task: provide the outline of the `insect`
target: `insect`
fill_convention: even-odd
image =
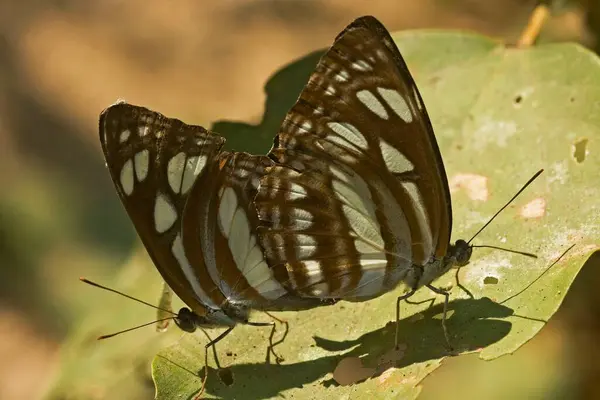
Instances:
[[[260,177],[273,162],[268,157],[221,151],[225,139],[200,127],[188,125],[145,108],[119,102],[102,112],[100,119],[100,139],[108,168],[118,194],[148,253],[167,284],[187,305],[171,318],[183,331],[192,332],[197,328],[223,327],[228,328],[206,346],[212,346],[230,332],[236,324],[274,327],[273,323],[248,321],[250,309],[267,311],[282,310],[301,310],[322,305],[328,302],[320,299],[296,296],[277,279],[267,263],[255,232],[258,218],[251,200],[256,193]]]
[[[366,301],[404,284],[409,291],[397,301],[396,315],[399,320],[399,303],[424,286],[445,296],[444,329],[448,293],[431,285],[433,281],[453,267],[467,264],[474,246],[462,239],[450,245],[452,220],[450,195],[445,170],[425,106],[406,65],[386,28],[372,16],[356,19],[339,34],[331,48],[323,56],[295,105],[288,113],[267,156],[221,151],[225,140],[221,136],[143,108],[120,102],[106,109],[100,116],[100,141],[115,188],[149,254],[165,281],[189,308],[183,308],[173,320],[185,331],[193,331],[197,327],[226,327],[225,331],[207,345],[211,346],[230,332],[236,324],[271,325],[249,321],[249,310],[304,310],[339,300]]]
[[[452,268],[467,265],[472,253],[471,241],[459,240],[450,245],[452,221],[451,199],[445,170],[426,108],[402,56],[385,27],[373,17],[367,16],[353,21],[336,39],[333,45],[321,59],[296,103],[288,113],[268,155],[277,164],[267,168],[261,179],[255,202],[260,222],[258,233],[268,261],[276,276],[287,276],[287,287],[299,295],[307,297],[365,301],[392,290],[402,283],[409,291],[397,299],[396,316],[399,321],[400,301],[413,295],[423,285],[445,297],[442,324],[448,346],[449,341],[445,323],[449,294],[431,283]],[[542,172],[540,170],[517,195]]]

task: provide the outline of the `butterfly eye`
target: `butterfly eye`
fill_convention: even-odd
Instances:
[[[460,239],[451,247],[450,252],[456,259],[455,265],[460,267],[464,266],[468,264],[472,253],[472,246],[468,244],[465,240]]]

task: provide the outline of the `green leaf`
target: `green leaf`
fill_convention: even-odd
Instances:
[[[45,398],[52,399],[68,399],[149,398],[154,392],[151,380],[149,364],[158,351],[176,342],[182,334],[175,329],[159,334],[151,326],[105,340],[96,340],[101,335],[108,334],[154,320],[156,316],[156,310],[108,292],[80,284],[83,295],[75,297],[86,306],[88,313],[74,324],[68,338],[62,343],[60,369]],[[148,258],[145,249],[140,248],[127,263],[123,265],[116,279],[108,281],[93,273],[90,278],[135,297],[153,303],[157,302],[161,292],[162,282],[160,276]],[[88,311],[93,304],[97,306],[92,312]]]
[[[451,289],[449,328],[452,343],[457,353],[479,352],[481,358],[488,360],[513,352],[530,340],[556,311],[584,262],[599,246],[598,174],[600,157],[593,145],[599,138],[600,70],[597,56],[575,44],[552,44],[526,49],[508,48],[484,36],[451,32],[421,31],[394,35],[427,105],[447,170],[453,198],[453,238],[470,238],[540,167],[547,170],[475,240],[475,244],[488,244],[537,253],[537,259],[491,249],[475,248],[471,263],[460,270],[460,282],[476,297],[471,299],[454,284],[454,271],[438,280],[436,286]],[[221,362],[232,373],[233,385],[225,386],[211,368],[206,391],[206,397],[257,399],[282,397],[298,399],[381,398],[415,398],[420,391],[419,382],[439,366],[447,354],[440,322],[443,298],[423,288],[410,300],[422,303],[401,305],[401,341],[407,348],[397,367],[355,386],[336,386],[331,375],[341,358],[361,356],[364,367],[377,367],[378,359],[393,346],[396,291],[365,303],[346,303],[305,312],[277,314],[291,324],[288,337],[276,350],[286,359],[281,366],[265,364],[269,329],[241,326],[217,345]],[[266,153],[285,113],[305,83],[318,58],[314,54],[293,63],[272,77],[267,86],[266,116],[258,126],[235,123],[219,123],[212,129],[226,135],[238,150]],[[200,388],[206,338],[200,335],[186,335],[177,345],[164,349],[152,363],[158,399],[191,398]],[[546,270],[572,243],[576,245],[550,270]],[[268,321],[268,316],[258,312],[254,319]]]

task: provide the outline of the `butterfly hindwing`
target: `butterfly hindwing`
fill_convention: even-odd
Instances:
[[[208,278],[224,296],[227,304],[234,307],[264,310],[293,309],[303,309],[320,305],[316,300],[298,298],[284,287],[287,274],[276,276],[264,254],[264,250],[257,237],[258,215],[253,200],[257,192],[260,179],[273,163],[267,156],[257,156],[239,152],[235,153],[222,152],[208,168],[207,173],[200,178],[190,193],[190,198],[185,210],[182,229],[185,251],[199,278],[202,271],[206,271]],[[201,285],[205,280],[199,279]]]

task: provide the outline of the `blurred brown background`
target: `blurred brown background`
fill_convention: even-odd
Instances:
[[[148,363],[156,349],[146,348],[147,357],[134,368],[142,376],[131,396],[110,393],[97,382],[88,382],[91,391],[56,390],[57,378],[65,382],[65,360],[69,342],[87,317],[103,307],[109,295],[80,284],[77,277],[85,275],[107,283],[119,276],[133,288],[139,281],[123,278],[121,269],[138,246],[133,228],[122,209],[106,171],[97,136],[98,113],[119,98],[148,107],[190,123],[208,125],[218,119],[254,121],[261,119],[264,99],[263,86],[270,75],[294,59],[329,45],[337,33],[356,16],[374,14],[392,31],[416,28],[455,28],[472,30],[514,43],[536,2],[527,0],[410,0],[384,1],[232,0],[213,2],[194,0],[163,1],[107,0],[93,2],[70,0],[5,0],[0,2],[0,355],[0,399],[40,399],[53,387],[51,398],[153,398]],[[496,384],[506,388],[506,393],[533,398],[600,398],[595,379],[600,370],[598,364],[600,329],[598,318],[597,272],[587,267],[569,295],[562,310],[537,338],[514,355],[488,364],[469,356],[453,359],[425,381],[424,398],[443,398],[457,392],[462,399],[487,395]],[[542,41],[571,40],[594,46],[595,1],[577,3],[562,2],[543,30]],[[110,320],[125,300],[121,299],[96,324],[101,334],[116,327]],[[147,272],[157,275],[142,254],[134,260]],[[143,316],[151,319],[151,309]]]

